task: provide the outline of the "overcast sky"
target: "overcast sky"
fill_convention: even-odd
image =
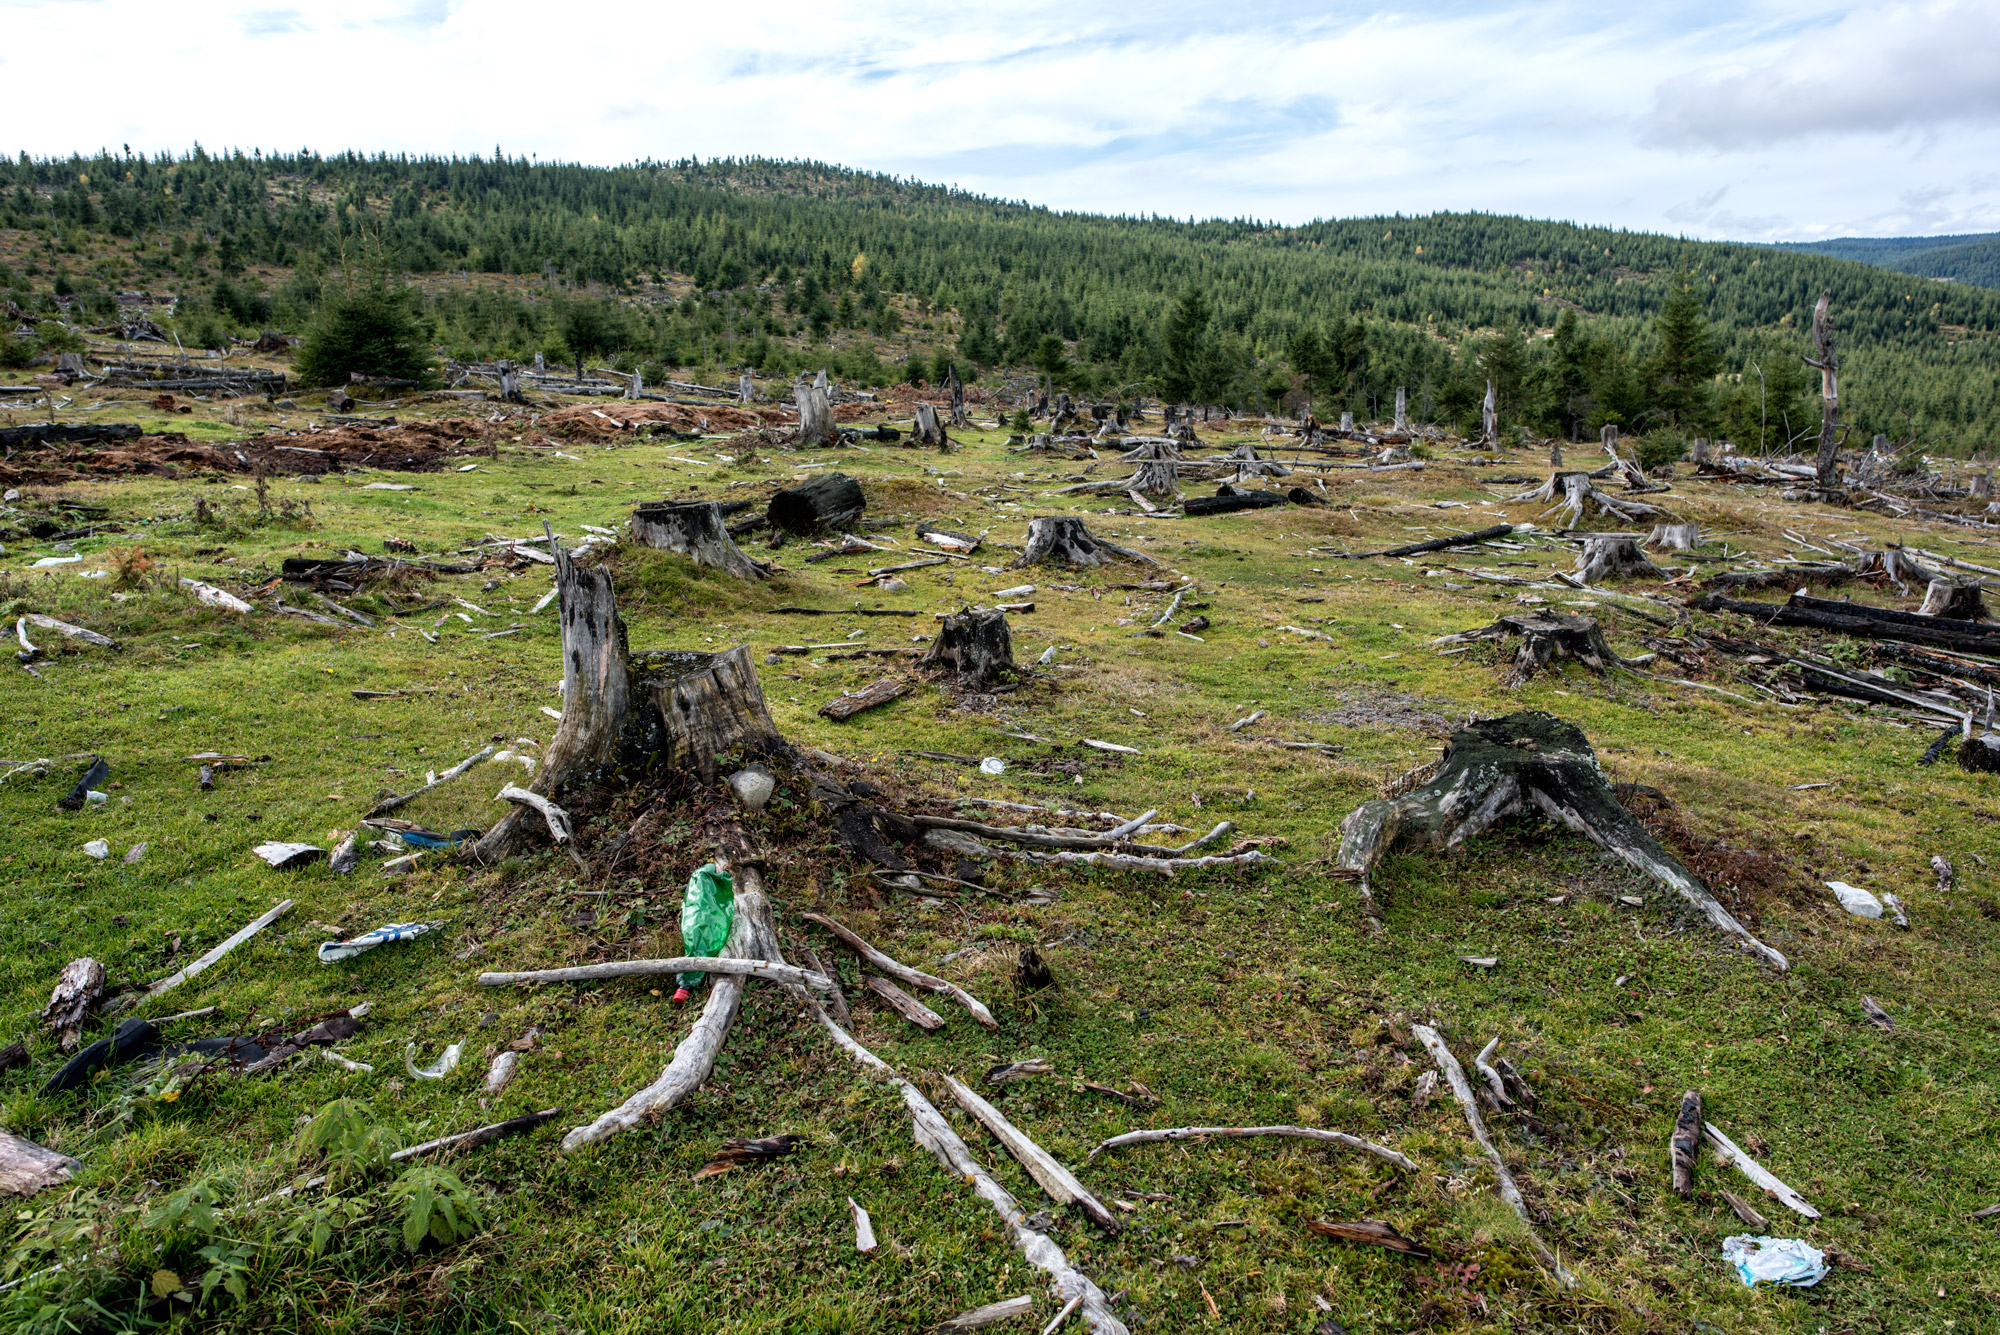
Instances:
[[[1067,209],[1276,220],[1475,209],[1715,238],[1766,240],[2000,230],[2000,0],[1848,5],[1798,0],[1590,5],[1561,0],[1303,5],[1278,0],[980,5],[811,3],[554,5],[503,0],[214,0],[195,9],[148,0],[0,0],[0,150],[35,154],[243,147],[527,155],[591,163],[735,155],[814,158]]]

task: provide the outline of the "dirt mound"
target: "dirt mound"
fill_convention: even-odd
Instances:
[[[608,435],[645,426],[664,426],[674,431],[714,433],[751,431],[760,428],[796,427],[796,411],[776,405],[708,406],[617,400],[599,404],[579,405],[558,410],[542,418],[538,426],[549,434],[570,437],[581,435]],[[874,404],[845,403],[834,406],[835,421],[854,421],[878,410]]]
[[[352,427],[288,436],[265,436],[223,444],[193,442],[177,432],[95,444],[57,444],[21,451],[0,467],[0,481],[9,485],[62,483],[126,475],[183,476],[207,471],[277,475],[323,474],[362,467],[409,472],[437,472],[460,457],[493,454],[494,424],[475,419],[447,418],[390,427]]]

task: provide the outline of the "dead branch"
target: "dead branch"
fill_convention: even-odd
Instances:
[[[930,992],[947,995],[964,1007],[980,1025],[990,1030],[997,1030],[998,1022],[987,1008],[968,992],[945,980],[909,967],[893,959],[832,918],[815,912],[806,912],[803,917],[826,928],[871,966],[903,983]]]
[[[1094,1159],[1101,1152],[1134,1144],[1155,1143],[1187,1139],[1259,1137],[1270,1136],[1310,1139],[1338,1145],[1372,1154],[1406,1171],[1416,1171],[1417,1165],[1398,1151],[1365,1139],[1342,1132],[1294,1126],[1266,1126],[1237,1128],[1195,1126],[1128,1132],[1105,1140],[1090,1151],[1089,1157]]]
[[[962,1082],[947,1074],[942,1077],[949,1091],[964,1110],[982,1124],[1023,1166],[1032,1178],[1058,1203],[1075,1205],[1106,1232],[1115,1236],[1122,1228],[1110,1210],[1063,1165],[1008,1121],[998,1110]]]

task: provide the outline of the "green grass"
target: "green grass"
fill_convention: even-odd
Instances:
[[[990,1035],[953,1009],[933,1036],[857,1000],[859,1039],[947,1105],[937,1074],[1044,1055],[1057,1076],[1010,1086],[995,1101],[1101,1194],[1151,1192],[1115,1239],[1058,1212],[1057,1238],[1143,1330],[1311,1331],[1320,1294],[1349,1331],[1486,1330],[1964,1331],[1994,1328],[1996,1250],[1970,1211],[1999,1199],[1991,958],[2000,941],[1992,778],[1911,766],[1929,735],[1841,705],[1759,706],[1661,682],[1552,673],[1505,693],[1496,655],[1433,656],[1430,638],[1488,622],[1519,593],[1444,568],[1568,567],[1559,550],[1349,563],[1305,549],[1396,544],[1533,512],[1489,503],[1479,470],[1440,460],[1423,473],[1328,481],[1337,506],[1182,521],[1105,514],[1110,502],[1038,496],[1073,470],[1006,453],[992,433],[950,458],[886,447],[839,455],[880,513],[1019,539],[1030,515],[1066,507],[1199,582],[1206,642],[1137,635],[1165,606],[1131,569],[985,573],[976,561],[909,572],[906,594],[853,587],[876,557],[805,564],[794,546],[769,584],[741,585],[646,550],[611,557],[634,649],[755,645],[772,714],[787,738],[862,760],[891,792],[1063,800],[1280,840],[1284,869],[1158,878],[1006,867],[1002,884],[1058,888],[1053,906],[885,899],[792,790],[748,825],[767,851],[782,933],[810,940],[801,911],[830,910],[897,957],[962,981],[1002,1019]],[[379,631],[221,613],[185,600],[177,575],[248,590],[286,554],[378,551],[392,533],[437,554],[492,534],[616,524],[635,500],[676,493],[759,497],[795,458],[704,469],[705,444],[565,445],[582,463],[503,452],[474,473],[397,476],[416,492],[361,492],[379,474],[271,483],[271,503],[311,500],[312,520],[268,519],[233,478],[83,484],[28,492],[106,505],[139,536],[84,540],[84,565],[27,572],[44,542],[7,540],[4,613],[46,612],[117,636],[120,650],[61,653],[0,683],[9,760],[101,751],[112,763],[106,806],[58,812],[78,765],[0,784],[11,895],[0,911],[0,1013],[34,1060],[0,1077],[4,1124],[84,1161],[73,1184],[20,1204],[6,1278],[66,1264],[0,1298],[0,1320],[25,1330],[171,1323],[253,1328],[791,1332],[909,1330],[1013,1293],[1046,1294],[991,1214],[913,1142],[898,1099],[839,1056],[776,992],[755,987],[709,1086],[657,1125],[569,1156],[556,1140],[654,1077],[690,1019],[641,982],[494,992],[472,985],[478,970],[675,952],[679,885],[709,855],[687,810],[652,811],[610,881],[583,887],[568,860],[542,853],[484,872],[432,864],[403,879],[268,870],[249,853],[263,839],[328,840],[370,805],[494,740],[548,742],[560,661],[546,566],[398,589],[398,605],[465,598]],[[1544,707],[1583,726],[1613,778],[1659,786],[1691,831],[1772,855],[1760,882],[1715,887],[1795,969],[1759,971],[1668,896],[1574,837],[1518,823],[1449,856],[1395,855],[1377,880],[1384,932],[1367,931],[1351,885],[1327,875],[1341,817],[1389,776],[1436,754],[1438,719]],[[409,1255],[381,1187],[362,1189],[323,1253],[286,1240],[317,1197],[244,1210],[220,1234],[245,1250],[244,1298],[154,1299],[156,1270],[199,1288],[207,1242],[145,1215],[199,1181],[244,1204],[297,1176],[297,1119],[345,1095],[412,1140],[556,1105],[562,1120],[451,1164],[486,1200],[485,1232]],[[221,1006],[199,1031],[234,1034],[369,1001],[367,1031],[341,1048],[373,1076],[300,1059],[267,1076],[204,1081],[168,1102],[123,1068],[71,1098],[35,1094],[59,1058],[34,1019],[64,961],[92,954],[116,981],[160,978],[284,896],[294,912],[211,971],[138,1013]],[[775,643],[908,644],[929,619],[773,617],[773,606],[951,608],[1032,581],[1036,611],[1013,619],[1020,659],[1056,644],[1058,668],[983,706],[928,688],[839,725],[816,707],[892,668],[761,653]],[[1827,1214],[1813,1223],[1761,1201],[1774,1229],[1855,1258],[1811,1291],[1744,1290],[1718,1254],[1737,1224],[1716,1189],[1753,1190],[1705,1156],[1691,1200],[1668,1190],[1665,1143],[1681,1090],[1702,1088],[1709,1116]],[[1570,1294],[1541,1278],[1455,1105],[1409,1101],[1426,1060],[1409,1023],[1441,1023],[1465,1057],[1496,1032],[1541,1095],[1541,1130],[1496,1126],[1545,1236],[1583,1280]],[[1865,513],[1829,515],[1684,481],[1675,503],[1736,550],[1783,551],[1781,531],[1918,537]],[[1085,1160],[1099,1139],[1143,1125],[1298,1123],[1338,1128],[1396,1145],[1422,1166],[1403,1180],[1373,1160],[1286,1140],[1140,1146]],[[487,766],[399,813],[441,829],[490,824],[504,775]],[[1305,1218],[1386,1218],[1439,1253],[1427,1264],[1311,1236]],[[722,1137],[801,1133],[808,1148],[773,1167],[691,1180]],[[332,967],[313,958],[320,940],[410,918],[445,930]],[[1847,918],[1817,882],[1837,876],[1905,899],[1913,930]],[[510,1090],[481,1106],[486,1047],[546,1028]],[[954,1111],[967,1143],[1032,1210],[1047,1204],[1018,1167]],[[1034,998],[1014,994],[1012,952],[1035,941],[1062,985]],[[269,758],[197,792],[188,756],[206,749]],[[137,545],[157,563],[132,586],[77,575]],[[1593,604],[1623,651],[1654,629],[1587,593],[1550,600]],[[461,1072],[438,1083],[401,1073],[407,1042],[424,1062],[462,1041]],[[585,851],[626,831],[638,794],[585,821]],[[1007,757],[1001,778],[901,754],[915,749]],[[870,1209],[883,1250],[854,1255],[845,1197]],[[1079,1087],[1146,1084],[1162,1102],[1141,1112]],[[1863,992],[1899,1019],[1894,1035],[1864,1023]],[[1936,894],[1932,853],[1959,867],[1957,892]],[[1083,735],[1140,747],[1139,757],[1080,751]],[[1272,738],[1334,742],[1338,757],[1278,749]],[[1254,707],[1270,717],[1240,734],[1225,725]],[[1951,533],[1921,542],[1983,559]],[[197,527],[197,495],[222,517]]]

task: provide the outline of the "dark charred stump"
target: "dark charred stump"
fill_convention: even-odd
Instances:
[[[1597,622],[1589,616],[1528,612],[1505,615],[1487,627],[1439,638],[1438,644],[1467,644],[1519,637],[1521,641],[1513,666],[1501,681],[1507,689],[1519,688],[1536,672],[1560,658],[1573,658],[1598,675],[1605,675],[1611,668],[1626,666],[1625,660],[1609,647]]]
[[[1528,711],[1472,724],[1453,734],[1427,782],[1404,795],[1365,802],[1342,822],[1337,872],[1359,883],[1364,912],[1374,917],[1375,905],[1370,880],[1384,855],[1398,845],[1412,844],[1430,851],[1451,851],[1507,817],[1539,813],[1588,838],[1682,896],[1717,928],[1742,942],[1754,955],[1781,970],[1789,967],[1785,956],[1754,938],[1679,862],[1641,827],[1617,800],[1581,730],[1543,711]]]
[[[1149,555],[1110,543],[1093,535],[1079,518],[1068,516],[1031,518],[1024,554],[1015,564],[1017,568],[1039,564],[1057,564],[1080,567],[1102,566],[1114,559],[1125,559],[1156,566],[1160,563]]]
[[[771,568],[748,557],[735,543],[723,521],[721,506],[714,500],[643,505],[635,510],[630,525],[633,538],[644,545],[688,556],[697,567],[718,569],[741,580],[767,578]]]
[[[852,523],[865,511],[865,499],[859,483],[841,473],[825,473],[811,478],[797,487],[777,492],[768,504],[767,521],[775,528],[802,536]]]
[[[951,672],[961,690],[976,690],[1015,678],[1016,670],[1012,656],[1011,635],[1005,614],[996,610],[967,610],[945,618],[933,643],[918,662],[919,669]]]
[[[1242,490],[1226,487],[1218,494],[1210,497],[1189,497],[1184,504],[1184,512],[1187,517],[1204,517],[1277,506],[1290,503],[1286,493],[1267,490]]]

